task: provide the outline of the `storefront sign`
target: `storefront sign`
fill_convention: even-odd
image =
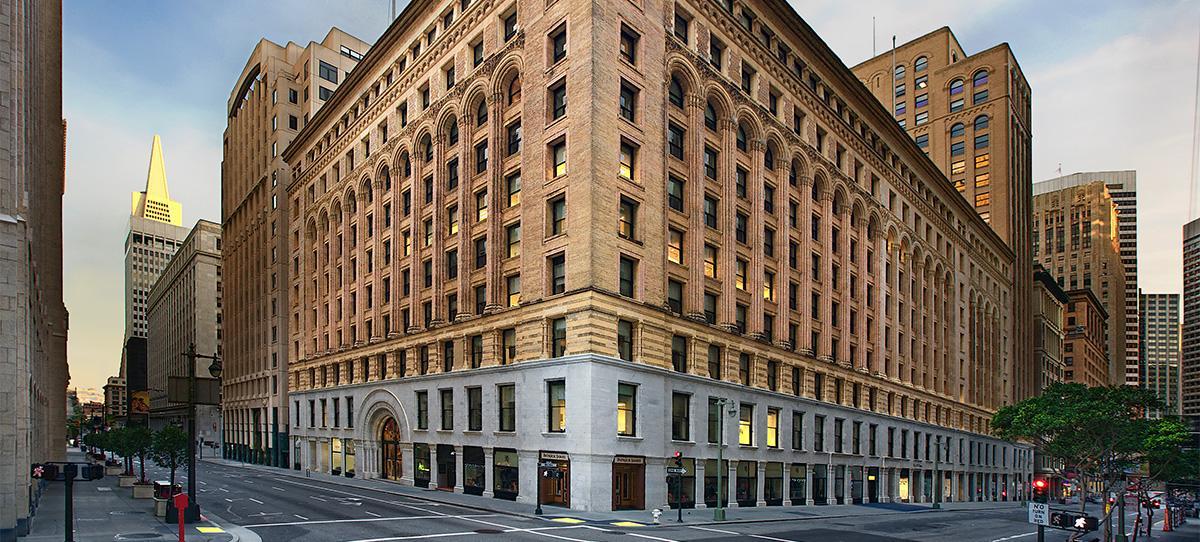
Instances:
[[[555,461],[569,461],[569,456],[567,453],[557,452],[549,452],[543,451],[539,454],[540,459]]]
[[[641,465],[645,463],[644,457],[626,456],[615,456],[613,462],[616,464],[626,464]]]

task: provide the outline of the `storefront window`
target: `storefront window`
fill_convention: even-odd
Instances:
[[[807,482],[807,465],[802,463],[794,463],[790,465],[789,488],[789,498],[793,505],[802,505],[806,504],[806,498],[805,494]]]
[[[483,491],[486,486],[485,462],[484,451],[482,447],[463,446],[463,477],[464,493],[475,495],[482,495]]]
[[[814,464],[812,468],[812,493],[814,504],[828,504],[828,469],[827,465],[819,464]]]
[[[330,463],[331,467],[331,473],[334,475],[341,475],[343,470],[344,461],[342,443],[342,439],[335,437],[331,439],[331,459]]]
[[[436,448],[436,458],[438,469],[437,488],[442,489],[453,489],[457,479],[456,472],[456,460],[454,446],[445,444],[438,444]]]
[[[728,460],[723,460],[720,468],[715,459],[706,459],[705,464],[704,487],[704,500],[707,507],[715,507],[717,504],[717,476],[720,471],[722,478],[721,505],[727,507],[730,482],[729,475],[729,464]]]
[[[691,458],[682,458],[683,467],[686,471],[684,475],[678,477],[672,476],[668,476],[667,480],[668,496],[668,505],[674,510],[682,497],[682,507],[686,509],[695,507],[695,495],[694,495],[696,480],[695,469],[695,459]]]
[[[768,462],[766,466],[764,482],[764,498],[768,506],[775,506],[782,505],[783,497],[783,463],[775,462]]]
[[[736,499],[739,507],[749,507],[756,506],[757,502],[757,462],[753,461],[738,461],[736,469]]]
[[[430,481],[431,472],[430,468],[431,462],[431,452],[428,444],[414,443],[414,462],[415,466],[414,473],[414,485],[417,487],[427,488]]]
[[[352,478],[356,472],[356,448],[355,441],[351,439],[345,439],[343,442],[343,446],[345,458],[345,475]]]
[[[834,467],[835,478],[834,483],[834,493],[837,504],[845,504],[845,483],[846,465],[838,465]]]
[[[502,499],[515,500],[519,490],[518,479],[519,481],[518,458],[516,450],[506,449],[495,449],[494,454],[494,471],[493,475],[494,483],[494,497]]]

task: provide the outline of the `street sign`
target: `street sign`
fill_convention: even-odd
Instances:
[[[542,461],[537,465],[541,468],[546,469],[554,469],[558,468],[558,464],[552,461]]]
[[[208,378],[196,377],[196,405],[220,405],[220,380],[215,378]],[[189,385],[188,378],[183,376],[169,376],[168,381],[168,401],[172,403],[188,403],[189,394]]]
[[[1030,502],[1028,508],[1028,523],[1039,525],[1050,525],[1049,516],[1049,504],[1045,503]]]
[[[686,474],[686,469],[683,467],[667,467],[666,470],[667,474],[672,475],[681,475]]]

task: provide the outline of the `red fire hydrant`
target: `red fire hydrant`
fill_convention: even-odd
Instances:
[[[186,493],[179,493],[173,496],[174,502],[173,502],[178,520],[178,538],[179,542],[185,542],[185,511],[188,505],[188,497]]]

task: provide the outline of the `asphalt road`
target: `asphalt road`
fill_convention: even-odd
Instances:
[[[824,519],[807,516],[787,521],[712,525],[654,526],[621,528],[605,523],[567,524],[472,509],[286,475],[201,462],[199,468],[200,505],[207,518],[247,541],[337,541],[372,542],[431,539],[462,540],[520,540],[594,542],[655,540],[663,542],[689,541],[860,542],[1036,542],[1035,532],[1022,509],[1005,509],[870,515]],[[1047,542],[1066,542],[1068,533],[1047,529]],[[166,479],[163,469],[147,467],[151,479]],[[1158,531],[1154,540],[1165,540]]]

